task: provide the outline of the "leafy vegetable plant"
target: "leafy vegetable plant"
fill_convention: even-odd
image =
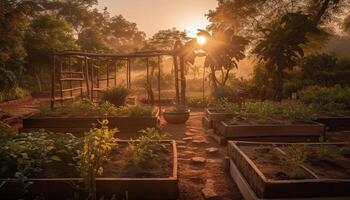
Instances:
[[[153,158],[156,154],[156,151],[163,147],[161,146],[159,141],[164,138],[164,135],[160,134],[159,131],[154,128],[148,128],[142,131],[143,135],[141,136],[136,140],[131,140],[129,143],[128,149],[130,153],[131,157],[131,161],[133,165],[138,167],[142,164],[149,159]]]

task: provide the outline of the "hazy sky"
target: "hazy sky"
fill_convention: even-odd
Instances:
[[[189,36],[195,36],[197,28],[204,29],[209,23],[205,16],[209,9],[214,9],[217,5],[217,0],[99,0],[98,8],[102,9],[106,6],[111,15],[121,14],[129,21],[137,23],[137,26],[139,30],[146,32],[148,38],[149,37],[159,30],[168,29],[174,27],[180,30],[186,30],[189,32]]]

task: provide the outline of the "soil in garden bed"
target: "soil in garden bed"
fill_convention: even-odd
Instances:
[[[326,179],[330,178],[343,179],[350,179],[350,154],[345,154],[343,155],[338,151],[342,148],[347,147],[344,145],[318,145],[316,146],[311,146],[308,148],[309,154],[308,158],[305,164],[305,166],[313,170],[320,178],[324,178]],[[285,148],[280,148],[284,151],[288,154],[288,150]]]
[[[304,164],[307,168],[312,170],[319,178],[330,179],[350,179],[350,153],[344,154],[339,152],[341,148],[349,148],[348,146],[342,145],[334,145],[327,144],[323,145],[307,145],[307,158]],[[316,179],[300,166],[297,170],[289,168],[291,167],[282,163],[283,155],[272,145],[262,145],[258,146],[244,145],[239,145],[240,149],[251,159],[258,168],[267,178],[275,180],[284,180],[307,179]],[[278,147],[288,155],[290,155],[290,151],[286,146],[278,145]]]
[[[118,143],[118,148],[111,153],[110,160],[104,163],[103,167],[104,171],[101,177],[118,178],[167,178],[172,176],[173,164],[173,158],[172,145],[169,143],[162,143],[163,147],[160,151],[154,152],[154,157],[151,159],[149,159],[138,167],[134,166],[131,161],[131,156],[127,148],[129,144],[122,142],[124,143]],[[75,178],[79,177],[79,173],[73,164],[74,162],[72,158],[68,156],[59,155],[62,161],[58,162],[52,162],[47,164],[42,167],[44,169],[40,172],[30,177],[32,178]]]
[[[281,153],[275,150],[273,146],[262,145],[257,147],[249,146],[239,146],[242,151],[251,159],[258,168],[267,178],[275,180],[284,180],[307,179],[312,179],[315,178],[303,169],[299,167],[298,172],[298,176],[295,176],[290,168],[286,167],[281,167],[280,158]]]

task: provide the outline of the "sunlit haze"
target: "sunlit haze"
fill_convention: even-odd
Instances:
[[[123,15],[128,21],[135,22],[137,25],[139,30],[144,31],[147,35],[147,37],[151,37],[156,31],[167,29],[174,27],[180,30],[186,30],[190,37],[195,37],[198,29],[205,29],[209,23],[205,16],[209,9],[215,9],[217,2],[216,0],[166,0],[98,0],[98,8],[102,10],[105,6],[112,15]]]

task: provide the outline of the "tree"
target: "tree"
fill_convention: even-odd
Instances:
[[[269,28],[261,30],[266,34],[265,38],[260,40],[253,51],[261,61],[265,63],[265,68],[274,80],[274,95],[275,99],[280,99],[282,96],[284,72],[287,69],[291,70],[297,63],[298,59],[304,56],[304,52],[301,46],[306,44],[310,41],[307,37],[307,33],[322,34],[322,31],[317,28],[309,15],[306,15],[299,12],[297,13],[291,13],[287,14]]]
[[[80,47],[82,50],[93,51],[108,51],[110,50],[106,42],[105,41],[104,35],[99,31],[92,27],[90,28],[86,28],[78,35],[78,39],[77,42]]]
[[[48,72],[52,65],[52,59],[51,53],[56,50],[66,50],[73,49],[77,48],[75,41],[73,37],[72,30],[71,26],[64,20],[60,20],[53,17],[49,15],[41,15],[32,20],[28,30],[25,36],[25,45],[28,55],[26,59],[28,63],[27,66],[28,71],[32,73],[36,80],[38,85],[39,91],[42,91],[42,79],[40,75],[43,71]]]
[[[145,46],[144,49],[151,50],[172,50],[176,41],[180,41],[184,43],[190,39],[186,36],[186,32],[177,30],[176,28],[171,28],[173,29],[161,30],[156,33],[148,40],[147,41]]]
[[[17,78],[22,75],[23,69],[23,65],[24,59],[26,55],[26,51],[23,47],[23,43],[24,33],[28,19],[26,15],[29,11],[30,7],[24,3],[13,0],[6,0],[1,2],[0,11],[0,69],[0,79],[7,80],[8,86],[13,85]]]
[[[236,35],[232,29],[228,29],[224,30],[216,30],[211,34],[205,31],[200,32],[199,35],[203,35],[207,38],[207,42],[203,45],[202,49],[207,52],[207,56],[205,60],[205,67],[209,67],[211,71],[211,79],[214,89],[216,89],[220,86],[225,86],[230,74],[231,70],[238,67],[238,62],[245,57],[245,49],[249,42],[246,38]],[[216,71],[221,71],[221,80],[217,79]]]

